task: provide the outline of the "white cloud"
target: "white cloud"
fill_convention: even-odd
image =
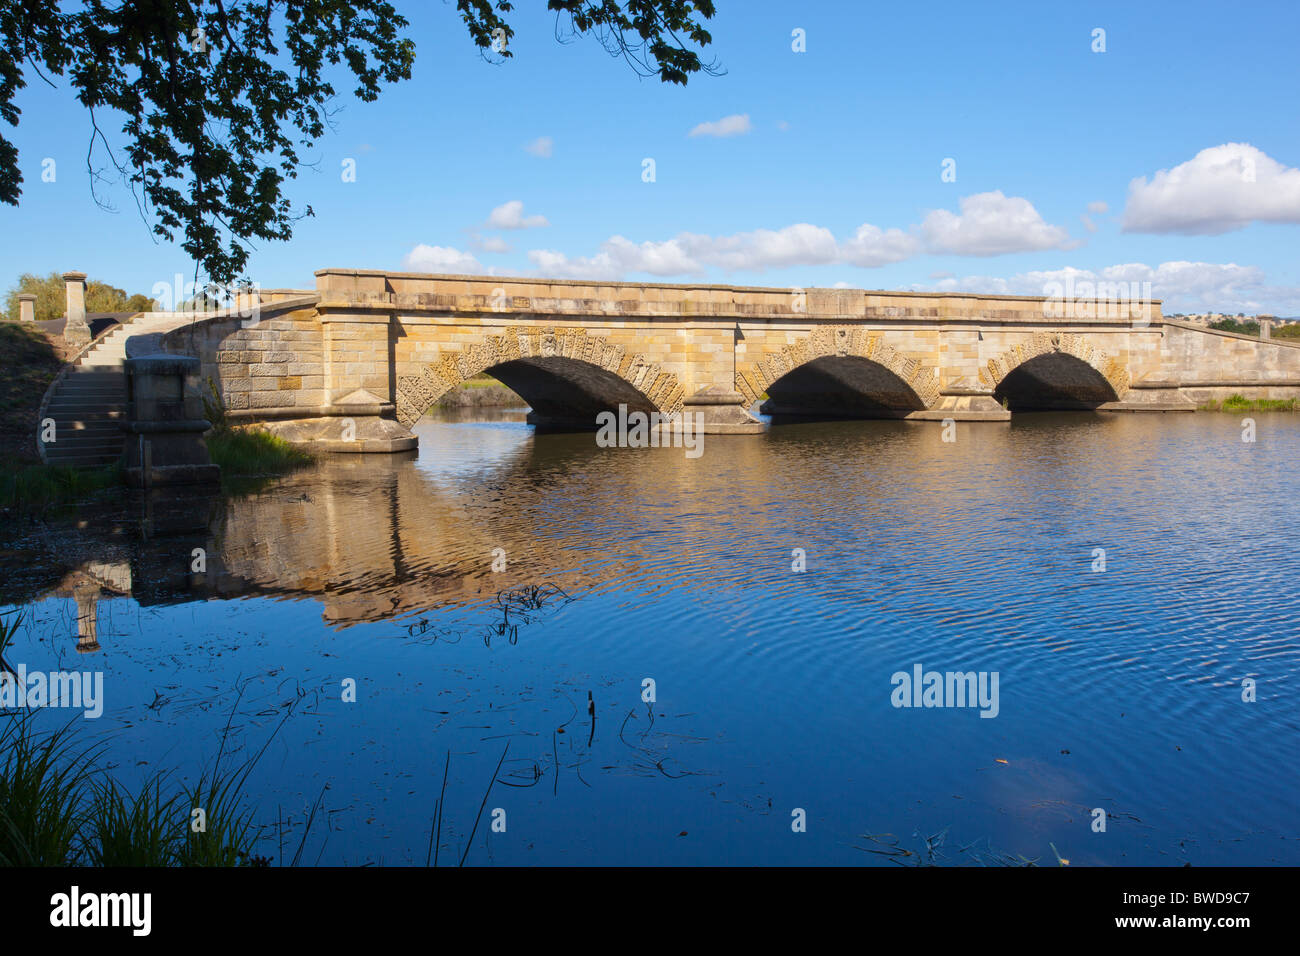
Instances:
[[[545,216],[537,215],[527,217],[523,217],[523,202],[519,200],[511,200],[493,209],[486,224],[489,228],[506,229],[523,229],[540,227],[550,225]]]
[[[915,236],[895,228],[885,231],[873,225],[863,224],[856,231],[853,237],[845,241],[840,248],[842,260],[861,267],[871,268],[902,261],[915,255],[920,251],[921,241]]]
[[[750,132],[752,128],[748,114],[733,114],[716,121],[704,122],[697,125],[690,131],[689,136],[693,137],[700,136],[725,137],[740,135]]]
[[[1088,213],[1101,215],[1107,213],[1109,209],[1108,204],[1104,201],[1093,201],[1088,204],[1087,209]]]
[[[828,264],[838,261],[839,253],[836,239],[829,229],[800,222],[777,230],[761,229],[725,237],[686,235],[680,237],[689,253],[700,262],[730,271],[759,271],[786,266]]]
[[[1124,232],[1171,233],[1190,235],[1216,235],[1245,227],[1252,222],[1300,223],[1300,169],[1283,166],[1256,147],[1242,143],[1229,143],[1201,150],[1193,159],[1167,170],[1158,170],[1149,183],[1144,176],[1131,181],[1123,219]]]
[[[1021,197],[1006,197],[1000,190],[963,197],[960,201],[961,215],[942,209],[930,211],[920,228],[930,252],[975,256],[989,256],[1017,252],[1072,248],[1077,245],[1062,227],[1047,224],[1029,201]]]
[[[506,253],[512,251],[512,248],[507,241],[502,238],[494,236],[484,237],[475,236],[472,241],[472,247],[479,251],[490,253]]]
[[[842,242],[826,227],[800,222],[776,230],[760,229],[723,236],[683,233],[669,240],[636,243],[621,236],[610,237],[595,256],[571,258],[556,250],[544,249],[531,251],[528,256],[541,271],[561,277],[614,278],[627,273],[645,273],[658,276],[704,275],[710,267],[730,272],[756,272],[783,267],[847,264],[869,269],[904,261],[927,251],[980,256],[1048,248],[1068,248],[1076,245],[1062,228],[1046,224],[1027,200],[990,193],[962,199],[962,216],[941,210],[930,213],[921,227],[907,231],[864,224]]]
[[[613,278],[632,271],[660,276],[701,275],[710,267],[731,271],[754,271],[798,265],[822,265],[842,261],[841,252],[833,234],[827,228],[801,223],[774,230],[763,229],[723,236],[683,233],[670,240],[635,243],[621,236],[614,236],[602,244],[600,253],[591,257],[570,258],[554,250],[533,250],[528,256],[542,271],[555,270],[552,274],[562,277]]]
[[[472,254],[451,247],[435,246],[419,244],[406,255],[403,261],[404,271],[457,274],[479,274],[484,272],[484,267]]]
[[[1121,282],[1142,284],[1150,281],[1151,298],[1162,299],[1164,313],[1206,311],[1293,314],[1300,310],[1300,288],[1268,285],[1266,274],[1259,267],[1199,262],[1170,261],[1154,266],[1141,263],[1116,264],[1096,271],[1072,267],[1021,273],[1008,277],[984,276],[947,277],[936,283],[914,286],[929,291],[956,291],[992,294],[1051,295],[1050,284],[1072,279],[1076,286],[1081,282]]]
[[[554,141],[552,137],[546,136],[541,136],[525,145],[523,148],[532,155],[542,158],[550,158],[553,153]]]

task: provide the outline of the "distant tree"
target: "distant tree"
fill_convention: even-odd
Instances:
[[[61,273],[53,272],[46,276],[38,276],[30,273],[21,275],[16,285],[5,294],[5,312],[8,318],[15,321],[19,319],[19,295],[25,293],[35,294],[34,317],[39,321],[60,318],[66,313],[66,288]],[[88,312],[142,312],[154,310],[154,303],[148,296],[137,294],[129,296],[124,290],[98,280],[88,280],[86,285],[85,304]]]
[[[1258,337],[1260,333],[1260,324],[1256,321],[1240,321],[1230,318],[1224,318],[1209,324],[1208,328],[1245,335]]]
[[[14,97],[27,83],[27,68],[39,76],[68,74],[79,101],[89,109],[91,155],[101,150],[133,196],[152,232],[166,241],[182,235],[181,245],[210,280],[228,284],[246,267],[250,240],[288,240],[297,219],[312,215],[311,205],[296,213],[283,193],[285,178],[296,178],[300,148],[310,148],[326,132],[336,91],[326,72],[350,73],[359,100],[375,101],[381,85],[411,78],[415,41],[402,35],[409,22],[384,0],[84,0],[76,11],[52,0],[6,0],[0,7],[0,118],[17,127],[21,114]],[[702,22],[715,16],[714,0],[548,0],[548,9],[569,20],[558,36],[592,35],[643,75],[658,75],[662,82],[684,84],[694,72],[717,72],[694,51],[713,42]],[[514,31],[502,16],[514,10],[512,0],[455,0],[473,43],[486,53],[509,59]],[[0,136],[0,200],[17,206],[22,180],[15,144]],[[105,134],[108,120],[121,121],[126,145],[119,158]],[[91,169],[92,196],[102,172]]]

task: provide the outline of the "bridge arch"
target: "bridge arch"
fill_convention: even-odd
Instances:
[[[1123,363],[1103,352],[1082,336],[1065,332],[1037,332],[1026,344],[1014,346],[995,359],[989,360],[979,376],[981,383],[993,389],[995,396],[1013,410],[1094,408],[1105,403],[1121,400],[1129,387],[1129,372]]]
[[[883,342],[880,335],[854,326],[825,326],[776,353],[737,367],[736,386],[750,405],[766,392],[770,399],[763,409],[774,414],[829,415],[840,417],[898,417],[933,406],[939,399],[939,377],[931,367],[905,357]]]
[[[581,328],[513,328],[499,334],[489,334],[459,353],[445,353],[439,362],[423,365],[416,374],[399,375],[396,382],[397,420],[410,427],[447,392],[479,373],[489,371],[528,402],[540,419],[594,425],[596,413],[625,404],[632,410],[673,414],[682,410],[685,393],[676,376],[641,354],[629,351]]]

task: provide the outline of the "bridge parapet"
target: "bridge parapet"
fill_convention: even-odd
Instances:
[[[315,273],[323,307],[343,310],[364,309],[479,315],[535,314],[680,321],[684,319],[816,322],[872,321],[883,323],[984,323],[1032,325],[1057,324],[1132,325],[1138,313],[1127,302],[1103,298],[1062,303],[1048,297],[920,292],[894,292],[836,288],[757,287],[708,284],[604,283],[592,281],[468,275],[434,275],[366,270],[325,269]],[[1142,322],[1162,322],[1159,299],[1143,302]]]

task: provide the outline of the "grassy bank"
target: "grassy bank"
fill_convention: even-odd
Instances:
[[[1239,394],[1234,394],[1221,401],[1211,400],[1198,406],[1201,410],[1210,411],[1221,411],[1238,413],[1268,411],[1295,411],[1300,410],[1300,404],[1296,398],[1280,399],[1248,399]]]
[[[234,429],[220,425],[208,433],[205,439],[212,461],[221,467],[223,476],[244,477],[284,473],[309,464],[314,460],[310,454],[294,446],[285,440],[266,431],[255,429]]]
[[[10,517],[21,515],[41,514],[50,510],[84,502],[103,490],[121,485],[122,477],[120,468],[80,469],[36,463],[0,464],[0,513],[7,512]]]
[[[247,479],[285,473],[314,462],[313,456],[282,438],[256,426],[239,428],[230,424],[222,396],[211,378],[207,379],[207,393],[203,398],[205,416],[213,427],[204,437],[212,461],[221,467],[223,478]]]
[[[39,461],[35,443],[39,408],[45,392],[64,365],[61,344],[30,324],[0,320],[0,459],[12,466]]]

